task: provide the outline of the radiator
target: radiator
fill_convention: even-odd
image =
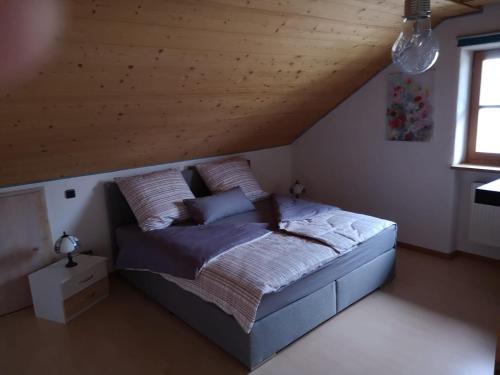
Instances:
[[[471,192],[469,224],[469,240],[481,244],[496,247],[500,247],[500,207],[475,203],[474,200],[475,192],[475,188],[485,183],[473,183],[471,186]]]

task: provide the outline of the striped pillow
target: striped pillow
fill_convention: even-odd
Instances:
[[[142,175],[120,178],[115,179],[121,191],[124,195],[132,210],[137,219],[139,225],[143,231],[148,231],[165,228],[169,226],[175,221],[181,221],[189,219],[189,214],[185,206],[182,201],[185,199],[194,199],[194,196],[179,170],[174,169],[165,170]]]
[[[254,202],[268,197],[269,194],[263,191],[253,174],[249,166],[248,161],[240,157],[235,157],[230,159],[195,165],[198,171],[205,183],[212,193],[216,193],[229,190],[239,186],[248,199]]]

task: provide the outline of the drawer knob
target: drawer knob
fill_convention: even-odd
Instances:
[[[92,273],[91,275],[87,277],[79,282],[81,284],[85,283],[91,280],[94,276]]]

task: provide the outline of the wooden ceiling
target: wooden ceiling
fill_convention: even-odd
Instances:
[[[66,28],[58,39],[56,55],[40,69],[36,77],[0,92],[0,185],[15,184],[257,149],[288,144],[390,62],[390,47],[400,31],[403,0],[199,0],[75,0],[67,2]],[[445,18],[474,12],[479,9],[451,1],[437,0],[432,2],[435,24]],[[474,7],[487,1],[469,1]]]

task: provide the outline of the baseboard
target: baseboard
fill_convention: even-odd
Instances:
[[[491,258],[484,256],[476,254],[466,252],[459,250],[457,250],[453,253],[458,256],[467,257],[465,258],[473,259],[489,263],[499,266],[500,266],[500,260],[498,259]]]
[[[397,243],[398,247],[399,247],[413,251],[415,251],[429,255],[451,260],[458,256],[464,257],[481,261],[500,266],[500,260],[479,255],[465,252],[460,250],[456,250],[450,253],[445,253],[419,246],[399,241]]]
[[[453,259],[456,255],[456,251],[451,253],[445,253],[434,250],[427,248],[411,244],[399,241],[397,243],[398,247],[401,247],[406,249],[423,253],[429,255],[435,256],[446,259]]]

